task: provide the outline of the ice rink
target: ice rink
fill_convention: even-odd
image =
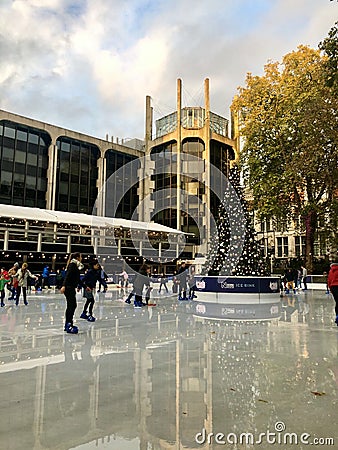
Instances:
[[[309,448],[309,444],[323,448],[337,448],[338,327],[334,323],[334,303],[332,297],[321,290],[302,292],[279,299],[280,318],[271,320],[213,320],[194,316],[196,302],[178,302],[176,298],[161,296],[156,300],[157,306],[138,309],[124,303],[124,292],[110,289],[107,294],[98,294],[94,310],[95,324],[79,319],[84,301],[79,299],[76,315],[76,324],[79,328],[79,335],[68,335],[63,331],[65,303],[64,296],[54,291],[28,295],[28,306],[14,304],[6,299],[6,306],[0,310],[1,331],[0,372],[0,402],[1,406],[0,439],[2,450],[61,449],[104,449],[129,450],[243,448]]]

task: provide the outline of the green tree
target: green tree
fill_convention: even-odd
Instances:
[[[325,67],[326,57],[321,55],[320,51],[300,45],[297,50],[284,56],[282,63],[270,62],[265,66],[264,76],[255,76],[247,73],[246,86],[239,88],[239,95],[233,100],[232,110],[238,114],[241,136],[245,139],[240,158],[245,180],[252,191],[253,199],[253,206],[261,218],[273,218],[287,220],[300,218],[306,235],[306,268],[312,273],[314,242],[318,226],[318,219],[330,211],[338,185],[337,169],[338,165],[337,132],[338,119],[337,110],[337,97],[325,82]]]
[[[327,38],[320,42],[319,47],[324,53],[328,57],[324,63],[324,67],[326,78],[326,85],[330,87],[335,91],[336,95],[338,95],[338,22],[336,22],[334,26],[330,30]]]

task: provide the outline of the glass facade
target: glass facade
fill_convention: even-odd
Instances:
[[[51,141],[49,134],[43,131],[12,122],[8,121],[0,121],[0,203],[21,206],[46,208],[47,173],[48,163],[48,151]]]
[[[171,142],[158,146],[152,149],[151,155],[154,161],[156,157],[156,171],[159,173],[151,177],[155,184],[153,199],[155,199],[155,209],[157,212],[153,219],[156,222],[176,229],[177,225],[177,197],[176,193],[177,185],[177,146],[176,142]],[[172,189],[171,194],[167,193],[160,194],[158,192],[165,189]]]
[[[92,214],[98,191],[96,184],[98,176],[98,171],[97,162],[100,156],[100,151],[97,146],[84,142],[64,137],[59,137],[56,143],[58,150],[57,166],[56,201],[56,210],[74,212],[79,213]]]
[[[217,141],[211,140],[210,145],[210,164],[218,169],[228,178],[230,169],[230,161],[235,159],[235,155],[233,150],[231,147]],[[220,186],[221,189],[225,188],[224,183],[224,179],[218,171],[213,171],[210,180],[211,189],[210,196],[210,207],[212,214],[217,218],[218,208],[220,202],[218,198],[214,193],[216,189],[216,186]]]
[[[177,128],[177,112],[168,115],[160,119],[156,120],[156,138],[163,136],[172,132],[176,130]]]
[[[177,142],[170,142],[153,148],[151,154],[154,161],[156,158],[156,170],[157,174],[152,176],[152,179],[155,183],[153,198],[155,205],[156,214],[153,219],[155,222],[175,228],[177,227]],[[189,162],[188,164],[184,162],[181,168],[181,193],[180,206],[181,212],[180,229],[186,232],[195,234],[194,243],[199,243],[200,237],[200,231],[203,230],[202,222],[205,210],[202,198],[205,191],[204,185],[199,181],[201,165],[194,162]],[[189,138],[182,142],[182,152],[193,156],[202,160],[204,149],[204,144],[202,140],[198,138]],[[171,191],[164,192],[161,196],[160,191],[166,189]]]
[[[187,233],[193,233],[196,237],[194,243],[199,244],[201,239],[205,237],[200,235],[204,229],[202,224],[205,213],[205,208],[203,200],[203,195],[205,192],[205,185],[199,180],[201,167],[198,163],[191,162],[188,166],[183,168],[181,176],[181,183],[182,195],[181,202],[184,206],[181,215],[181,230]],[[203,153],[205,149],[204,142],[198,138],[189,138],[182,141],[182,152],[191,155],[196,158],[203,159]]]
[[[221,116],[218,115],[214,113],[210,112],[210,127],[211,131],[216,133],[221,136],[228,137],[228,129],[229,121]]]
[[[192,129],[199,129],[203,128],[205,120],[205,109],[204,109],[200,107],[192,107],[194,108],[188,107],[190,108],[183,108],[181,111],[181,118],[182,126],[183,128]]]
[[[113,215],[118,218],[131,219],[134,211],[137,207],[139,203],[137,191],[138,187],[137,176],[137,171],[141,165],[136,161],[137,157],[112,150],[107,150],[105,154],[106,164],[106,180],[108,180],[106,191],[106,206],[106,216],[111,216],[109,211],[113,210],[116,211]],[[116,176],[110,177],[116,172],[117,172]],[[134,164],[130,164],[133,160]]]
[[[205,109],[201,107],[186,107],[181,110],[181,124],[184,129],[199,129],[204,128],[206,116]],[[156,120],[156,138],[166,135],[176,130],[177,126],[177,111],[160,119]],[[221,116],[217,114],[210,112],[210,130],[215,133],[228,138],[228,133],[229,121]]]

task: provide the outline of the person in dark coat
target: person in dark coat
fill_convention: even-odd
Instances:
[[[286,286],[285,293],[287,294],[291,291],[293,290],[294,294],[296,292],[294,288],[294,278],[295,278],[293,270],[290,268],[286,270],[285,276],[287,285],[286,283]]]
[[[94,296],[95,291],[97,282],[100,280],[100,272],[101,268],[98,261],[93,260],[90,264],[90,268],[85,274],[82,280],[83,288],[83,295],[86,299],[86,300],[82,314],[81,313],[80,318],[85,319],[90,322],[94,322],[96,320],[93,314],[93,309],[95,301]],[[87,314],[87,310],[89,311],[89,315]]]
[[[100,275],[98,282],[99,280],[98,294],[101,290],[101,284],[103,287],[103,291],[104,293],[107,292],[108,288],[107,282],[108,278],[108,276],[104,270],[104,267],[102,266],[100,266],[100,267],[99,271]]]
[[[81,262],[82,260],[82,254],[77,252],[70,255],[67,265],[67,269],[65,278],[61,289],[61,293],[65,294],[67,305],[65,315],[66,320],[64,329],[67,333],[74,334],[78,334],[78,327],[73,325],[73,319],[75,311],[77,306],[76,297],[76,290],[81,283],[80,278],[80,270],[82,270],[84,266]]]
[[[181,300],[187,300],[187,285],[188,271],[185,262],[182,262],[180,267],[177,273],[177,278],[179,282],[179,294],[178,299]]]

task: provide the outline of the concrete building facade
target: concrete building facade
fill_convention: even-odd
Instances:
[[[146,97],[145,154],[151,162],[148,168],[149,176],[143,176],[139,188],[140,198],[147,199],[139,212],[140,219],[145,221],[152,220],[183,231],[188,234],[188,238],[185,256],[192,259],[196,253],[206,254],[208,250],[208,242],[210,238],[210,223],[211,215],[216,216],[219,200],[214,194],[216,183],[223,183],[220,178],[212,175],[214,166],[227,176],[231,165],[237,158],[238,136],[235,131],[237,127],[232,127],[231,138],[229,134],[229,120],[214,113],[210,109],[209,79],[204,80],[204,108],[195,106],[187,107],[182,107],[182,81],[177,79],[177,109],[172,113],[159,119],[154,123],[150,96]],[[157,194],[165,190],[165,194],[161,196]],[[163,170],[157,166],[163,165]],[[190,155],[194,160],[189,160]]]

